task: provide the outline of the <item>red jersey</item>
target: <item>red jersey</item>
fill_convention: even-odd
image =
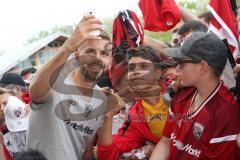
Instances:
[[[188,115],[188,110],[196,95],[198,91],[194,88],[187,88],[180,91],[174,96],[171,107],[169,112],[169,116],[164,129],[164,136],[165,136],[171,139],[170,148],[169,160],[210,160],[239,160],[238,150],[236,142],[236,137],[240,130],[240,110],[238,105],[235,99],[225,86],[221,82],[205,101],[201,105],[192,115]]]
[[[125,152],[128,152],[134,149],[141,147],[146,141],[150,141],[156,144],[160,139],[160,138],[153,134],[150,129],[145,118],[144,110],[142,106],[142,101],[140,98],[129,110],[128,117],[121,128],[119,129],[117,134],[113,136],[112,144],[108,145],[103,145],[98,142],[98,159],[101,160],[117,160],[119,159],[121,154]]]

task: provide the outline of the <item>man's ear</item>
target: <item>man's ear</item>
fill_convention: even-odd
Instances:
[[[202,67],[201,72],[203,75],[207,74],[207,73],[209,70],[210,69],[208,63],[205,61],[201,61]]]
[[[162,69],[156,69],[155,73],[156,77],[156,80],[160,80],[163,74],[163,73]]]
[[[21,89],[19,85],[18,87],[16,84],[15,88],[17,92],[18,90],[18,92],[22,90]]]
[[[77,52],[75,52],[74,55],[77,62],[79,66],[81,65],[80,60],[79,53]]]

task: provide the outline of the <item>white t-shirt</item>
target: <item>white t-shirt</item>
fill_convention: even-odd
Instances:
[[[59,93],[59,88],[54,91],[53,97],[49,98],[47,102],[43,104],[38,104],[32,103],[31,108],[29,122],[29,126],[27,142],[27,148],[37,149],[45,155],[48,160],[80,160],[87,146],[97,131],[101,126],[103,121],[102,116],[106,106],[107,102],[107,98],[104,93],[99,90],[100,88],[96,85],[93,91],[92,97],[88,97],[84,96],[78,88],[74,87],[63,87]],[[64,82],[65,84],[70,85],[74,84],[69,75]],[[61,87],[62,83],[55,86]],[[73,93],[72,95],[69,93]]]

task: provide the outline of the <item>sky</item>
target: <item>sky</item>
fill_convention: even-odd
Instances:
[[[43,30],[50,30],[56,26],[61,25],[77,24],[81,20],[82,16],[88,12],[93,11],[98,18],[103,20],[104,18],[113,17],[121,10],[125,9],[129,9],[135,11],[139,14],[142,14],[138,7],[138,0],[73,0],[0,0],[0,51],[4,51],[7,53],[15,52],[19,49],[23,48],[25,43],[31,38],[38,33]]]

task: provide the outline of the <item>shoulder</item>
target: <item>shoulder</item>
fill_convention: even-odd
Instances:
[[[215,96],[211,101],[209,104],[209,106],[207,108],[209,113],[213,113],[211,114],[214,115],[216,121],[220,121],[223,123],[227,123],[231,121],[231,123],[234,123],[234,121],[238,121],[239,123],[240,117],[240,108],[236,100],[230,91],[223,85],[219,88],[219,89],[218,93]]]
[[[174,95],[174,96],[171,103],[169,110],[171,112],[183,112],[187,106],[187,104],[189,101],[194,95],[195,92],[196,94],[196,88],[192,87],[186,87],[181,89]]]
[[[185,88],[181,88],[174,96],[172,101],[174,102],[172,103],[176,103],[188,100],[190,98],[191,98],[196,91],[196,88],[194,87],[183,87]]]
[[[228,104],[228,103],[234,106],[239,107],[235,98],[233,94],[229,90],[226,86],[222,85],[219,90],[218,93],[218,98],[221,99],[222,99],[222,101]]]
[[[229,89],[222,84],[219,89],[217,93],[210,102],[209,109],[209,110],[213,110],[213,112],[217,112],[219,114],[225,115],[227,113],[229,114],[233,112],[238,112],[240,108],[235,98],[231,92],[230,93]]]
[[[140,97],[136,102],[132,104],[132,105],[129,109],[129,114],[134,114],[138,112],[143,110],[142,105],[142,100]]]

